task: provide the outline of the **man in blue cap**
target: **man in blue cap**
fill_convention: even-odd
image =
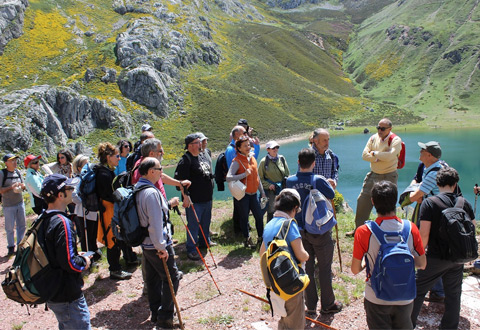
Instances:
[[[53,174],[46,177],[42,184],[41,196],[49,206],[42,215],[45,236],[43,244],[50,266],[54,269],[62,270],[54,273],[56,278],[51,278],[49,282],[58,283],[59,287],[48,301],[48,306],[54,313],[58,321],[58,329],[91,329],[89,309],[82,291],[83,284],[82,271],[89,268],[91,263],[90,257],[79,255],[77,251],[76,233],[73,228],[73,224],[65,212],[68,204],[72,203],[72,194],[78,182],[78,178],[70,179],[60,174]]]
[[[2,157],[6,167],[0,171],[0,193],[2,197],[3,211],[5,219],[5,228],[7,235],[7,240],[8,256],[15,255],[15,235],[14,230],[16,225],[17,245],[20,243],[24,236],[26,227],[25,214],[25,208],[22,193],[25,189],[25,187],[22,176],[17,168],[18,156],[10,153]]]

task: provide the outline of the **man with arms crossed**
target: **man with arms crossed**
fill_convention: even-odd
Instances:
[[[367,324],[370,329],[413,329],[410,317],[413,306],[413,300],[388,301],[377,298],[372,288],[369,279],[372,274],[367,274],[367,280],[365,291],[364,307],[366,312]],[[409,220],[403,220],[397,217],[395,212],[398,194],[396,185],[388,181],[381,181],[374,185],[372,191],[372,202],[375,207],[378,216],[375,221],[383,231],[401,231],[404,225],[403,222]],[[365,268],[364,258],[368,258],[369,268],[373,270],[378,253],[379,253],[380,245],[366,224],[358,227],[355,233],[352,262],[351,267],[353,274],[357,274]],[[411,227],[411,232],[407,243],[414,258],[416,268],[421,269],[425,268],[426,262],[425,252],[418,229],[412,222]]]
[[[355,219],[355,224],[356,228],[362,225],[365,221],[369,219],[370,214],[373,207],[371,200],[371,191],[374,184],[383,180],[390,181],[396,185],[398,177],[397,169],[398,159],[401,149],[401,141],[400,137],[396,136],[389,143],[392,127],[392,123],[389,119],[385,118],[380,120],[377,126],[377,133],[370,137],[362,153],[362,159],[370,163],[371,171],[367,173],[363,183],[362,189],[358,198]],[[355,230],[347,233],[347,236],[353,236]]]
[[[312,147],[315,152],[315,166],[312,173],[325,177],[334,190],[337,184],[338,178],[339,161],[337,156],[329,147],[329,142],[330,136],[328,131],[324,129],[319,128],[314,131],[312,137]]]

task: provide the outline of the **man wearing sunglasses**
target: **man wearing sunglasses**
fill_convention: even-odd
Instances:
[[[398,176],[397,170],[398,158],[402,147],[400,137],[396,136],[389,142],[392,131],[392,122],[386,118],[382,118],[377,125],[377,133],[370,137],[362,153],[362,159],[370,163],[371,171],[367,173],[363,183],[362,189],[358,197],[355,221],[356,228],[364,224],[365,221],[368,220],[373,207],[371,199],[371,191],[375,183],[385,180],[397,184]],[[355,231],[347,232],[347,236],[353,236]]]

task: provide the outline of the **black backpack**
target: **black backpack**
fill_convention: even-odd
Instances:
[[[217,159],[215,167],[215,183],[216,181],[218,191],[224,191],[225,187],[224,182],[226,181],[226,177],[229,169],[226,159],[225,152],[221,152],[217,158]]]
[[[463,208],[465,201],[464,197],[457,197],[453,208],[449,198],[442,195],[438,195],[434,197],[444,208],[440,221],[439,236],[443,243],[441,246],[441,258],[457,263],[461,264],[472,261],[478,258],[478,244],[475,235],[475,227],[469,215]]]

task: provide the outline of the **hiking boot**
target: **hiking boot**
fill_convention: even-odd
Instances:
[[[355,231],[356,230],[353,230],[348,232],[344,235],[347,237],[354,237]]]
[[[322,308],[321,311],[322,314],[326,314],[337,313],[341,311],[343,307],[343,304],[340,302],[336,301],[332,306],[326,309]]]
[[[177,270],[177,278],[179,282],[182,278],[183,279],[184,274],[183,272],[179,270],[178,272]]]
[[[444,303],[445,297],[446,296],[442,296],[435,292],[432,291],[429,293],[429,297],[426,299],[424,299],[430,302],[443,303]]]
[[[305,312],[306,315],[310,317],[316,317],[317,313],[317,311],[312,309],[313,310],[307,309]]]
[[[10,256],[15,255],[15,248],[14,246],[12,247],[8,247],[8,254],[6,255]]]
[[[196,261],[201,260],[201,259],[200,255],[196,252],[190,252],[192,253],[187,253],[187,258],[191,260]]]
[[[159,319],[157,322],[157,326],[161,328],[169,329],[173,329],[174,327],[173,319]]]
[[[251,237],[249,237],[245,239],[244,243],[244,247],[247,248],[255,249],[256,247],[256,246],[253,241]]]
[[[110,277],[111,279],[122,280],[130,279],[132,275],[131,273],[121,270],[117,270],[119,271],[111,271],[110,273]]]

